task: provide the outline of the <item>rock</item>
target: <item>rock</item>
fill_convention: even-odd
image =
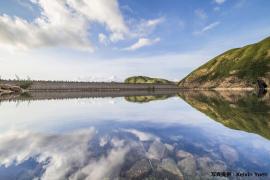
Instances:
[[[178,161],[178,166],[183,173],[188,176],[193,176],[191,177],[195,176],[196,172],[196,161],[194,157],[193,156],[191,157],[187,157],[184,159],[180,161]]]
[[[10,88],[10,86],[6,84],[0,84],[0,89],[5,90],[9,90]]]
[[[201,175],[210,175],[211,172],[221,172],[226,171],[226,167],[225,163],[221,162],[223,161],[218,161],[214,162],[211,158],[207,157],[201,157],[197,159],[197,161],[198,167],[201,173]]]
[[[137,161],[127,172],[127,177],[130,179],[134,179],[143,177],[148,175],[150,172],[152,168],[151,167],[149,160],[145,159],[144,159]]]
[[[140,144],[136,144],[138,145],[134,145],[127,154],[126,159],[125,157],[125,162],[127,166],[131,164],[135,164],[133,163],[136,162],[142,159],[145,159],[145,151],[144,147]]]
[[[7,94],[8,94],[12,93],[13,92],[8,89],[4,89],[6,88],[0,84],[0,96]]]
[[[267,85],[263,80],[259,79],[258,81],[257,79],[258,88],[261,89],[266,89],[267,87]]]
[[[212,165],[210,169],[212,170],[210,171],[221,172],[226,171],[227,167],[225,163],[221,161],[215,161],[213,165]]]
[[[236,150],[229,146],[224,144],[223,144],[219,146],[220,152],[221,150],[222,155],[226,161],[232,164],[233,163],[237,161],[238,161],[239,158],[238,153]]]
[[[194,156],[190,153],[182,150],[180,150],[176,152],[176,157],[180,159],[187,158],[188,157],[192,157]]]
[[[3,92],[10,92],[8,91],[13,92],[18,92],[18,93],[22,92],[22,90],[19,86],[15,86],[6,84],[0,84],[0,91]]]
[[[22,89],[18,86],[11,86],[11,91],[18,92],[22,92]]]
[[[170,150],[168,151],[173,152],[174,148],[174,146],[169,144],[163,144],[166,146],[167,150]]]
[[[164,158],[166,159],[163,159],[159,168],[168,172],[174,175],[180,179],[183,179],[183,175],[179,169],[178,168],[174,160],[169,158]]]
[[[159,141],[154,141],[150,146],[148,150],[147,155],[150,159],[154,159],[161,160],[164,156],[165,158],[165,156],[167,152],[166,146]]]
[[[208,174],[210,171],[210,167],[212,166],[213,162],[209,157],[201,157],[197,159],[198,166],[199,168],[203,175],[204,174]]]

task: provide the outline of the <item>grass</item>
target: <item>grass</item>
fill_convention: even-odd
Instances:
[[[128,78],[123,82],[128,83],[136,83],[134,84],[139,83],[137,84],[144,83],[159,84],[170,84],[174,83],[170,81],[165,79],[156,78],[152,78],[145,76],[133,76]]]
[[[255,83],[257,79],[261,77],[265,77],[267,72],[270,72],[270,37],[258,43],[250,45],[240,48],[233,49],[226,52],[214,58],[207,63],[192,72],[185,78],[181,81],[192,82],[200,82],[202,83],[210,80],[214,80],[223,79],[228,77],[233,76],[251,83]]]
[[[23,89],[27,89],[32,85],[32,81],[28,80],[20,80],[19,82],[19,86]]]

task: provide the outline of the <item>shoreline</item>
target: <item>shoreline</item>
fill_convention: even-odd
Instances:
[[[224,98],[229,95],[233,95],[237,97],[241,97],[243,95],[247,95],[251,93],[253,94],[260,95],[255,91],[230,91],[226,90],[224,91],[206,90],[189,90],[177,89],[163,90],[157,89],[153,91],[143,90],[131,90],[109,91],[54,91],[30,91],[22,93],[12,93],[0,95],[0,102],[11,101],[24,101],[55,100],[68,99],[101,98],[108,98],[131,97],[161,97],[163,96],[172,97],[176,96],[180,94],[191,94],[210,93],[224,94]],[[261,96],[262,97],[265,95]]]
[[[179,87],[175,84],[161,84],[141,83],[133,84],[133,83],[111,82],[78,82],[72,81],[74,82],[62,81],[28,81],[6,80],[2,80],[1,79],[0,84],[4,84],[12,86],[22,87],[21,83],[22,84],[27,84],[24,89],[31,92],[34,91],[119,91],[140,90],[147,90],[152,91],[158,89],[162,90],[179,89]]]
[[[87,82],[65,81],[27,81],[21,80],[23,81],[13,80],[1,80],[0,85],[5,86],[9,86],[17,90],[12,92],[12,89],[5,90],[0,88],[0,95],[10,94],[14,94],[31,93],[39,92],[62,93],[68,92],[72,93],[89,92],[89,93],[102,92],[109,94],[110,93],[120,93],[131,92],[129,93],[136,92],[153,92],[158,91],[156,92],[168,91],[166,92],[175,91],[173,92],[182,91],[230,91],[234,92],[245,91],[261,91],[259,90],[267,91],[269,88],[262,89],[250,87],[246,87],[240,88],[242,87],[222,88],[197,88],[199,87],[193,88],[183,87],[179,86],[175,83],[176,84],[169,84],[135,83],[113,82]],[[26,88],[21,88],[23,82],[25,87]],[[29,86],[25,86],[26,83]]]

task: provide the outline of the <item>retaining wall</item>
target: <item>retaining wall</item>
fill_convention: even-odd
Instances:
[[[74,82],[54,81],[32,81],[31,85],[28,89],[31,91],[85,91],[106,90],[147,90],[162,89],[160,90],[178,89],[177,85],[175,84],[130,84],[126,83],[106,82]],[[18,81],[10,80],[2,80],[1,83],[4,83],[12,85],[18,85],[22,82]]]

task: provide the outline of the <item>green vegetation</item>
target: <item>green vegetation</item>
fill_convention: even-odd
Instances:
[[[134,84],[139,83],[137,84],[141,83],[145,83],[160,84],[172,84],[175,82],[169,81],[164,79],[154,78],[143,76],[132,76],[134,77],[130,77],[125,80],[125,83],[136,83]]]
[[[30,80],[20,80],[19,82],[19,86],[23,89],[27,89],[32,85],[32,81]]]
[[[171,96],[165,95],[159,95],[157,96],[129,96],[125,97],[125,100],[129,102],[140,103],[146,103],[151,101],[160,100],[164,100],[170,97]]]
[[[214,85],[218,86],[223,81],[228,80],[227,84],[229,85],[235,83],[244,82],[243,84],[251,87],[255,87],[257,79],[262,79],[269,82],[270,62],[270,37],[269,37],[258,43],[250,45],[240,48],[233,49],[226,52],[216,57],[200,67],[191,73],[186,77],[178,84],[181,86],[192,86],[193,84],[202,85],[211,82],[215,82],[219,81],[219,83]]]
[[[270,116],[269,112],[270,112],[269,96],[262,99],[258,98],[256,94],[249,93],[245,94],[231,94],[227,92],[208,92],[199,91],[191,93],[185,92],[179,94],[179,96],[193,107],[208,116],[212,119],[220,123],[229,128],[257,134],[270,140]]]

